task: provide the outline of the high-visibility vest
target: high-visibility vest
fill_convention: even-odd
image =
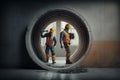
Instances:
[[[49,37],[46,37],[46,44],[49,46],[53,46],[54,45],[53,36],[51,37],[47,36]]]
[[[70,43],[70,34],[68,32],[64,31],[65,36],[63,40],[63,43]]]

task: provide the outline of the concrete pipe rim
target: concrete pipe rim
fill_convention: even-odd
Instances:
[[[71,10],[67,9],[55,9],[51,10],[45,11],[43,15],[40,15],[34,19],[32,21],[30,25],[31,26],[28,26],[26,34],[26,40],[25,38],[26,46],[27,50],[29,55],[36,64],[45,69],[53,71],[54,71],[69,70],[77,67],[81,65],[82,61],[84,60],[88,53],[90,49],[91,45],[91,41],[92,37],[91,39],[92,35],[91,37],[91,31],[89,26],[87,22],[84,17],[79,14],[77,13],[79,12],[73,12],[76,10],[69,9]],[[49,12],[55,13],[56,11],[60,12],[67,11],[65,12],[71,13],[76,16],[81,20],[82,20],[82,21],[84,24],[87,30],[87,35],[88,33],[89,40],[87,44],[87,49],[84,51],[84,55],[79,59],[77,60],[79,61],[77,61],[71,65],[63,68],[57,68],[48,66],[41,60],[40,60],[36,54],[36,53],[33,48],[35,48],[33,46],[32,39],[31,41],[32,37],[33,33],[32,33],[35,26],[38,20],[39,21],[43,16],[47,16],[45,15],[51,13]]]

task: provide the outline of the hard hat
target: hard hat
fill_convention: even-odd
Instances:
[[[66,24],[65,27],[65,28],[70,29],[71,28],[70,24]]]
[[[51,29],[50,27],[50,32],[54,33],[55,31],[53,27]]]

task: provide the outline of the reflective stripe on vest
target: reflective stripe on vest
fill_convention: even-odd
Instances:
[[[70,43],[70,37],[69,33],[68,33],[65,31],[64,30],[65,36],[63,40],[64,43]]]

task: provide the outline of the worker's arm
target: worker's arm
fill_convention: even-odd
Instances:
[[[55,36],[53,39],[54,43],[54,46],[56,46],[57,41]]]
[[[43,35],[42,33],[41,36],[42,38],[47,37],[47,32],[46,34]]]
[[[62,31],[60,34],[60,42],[61,48],[63,48],[63,44],[62,43],[64,37],[64,33]]]

